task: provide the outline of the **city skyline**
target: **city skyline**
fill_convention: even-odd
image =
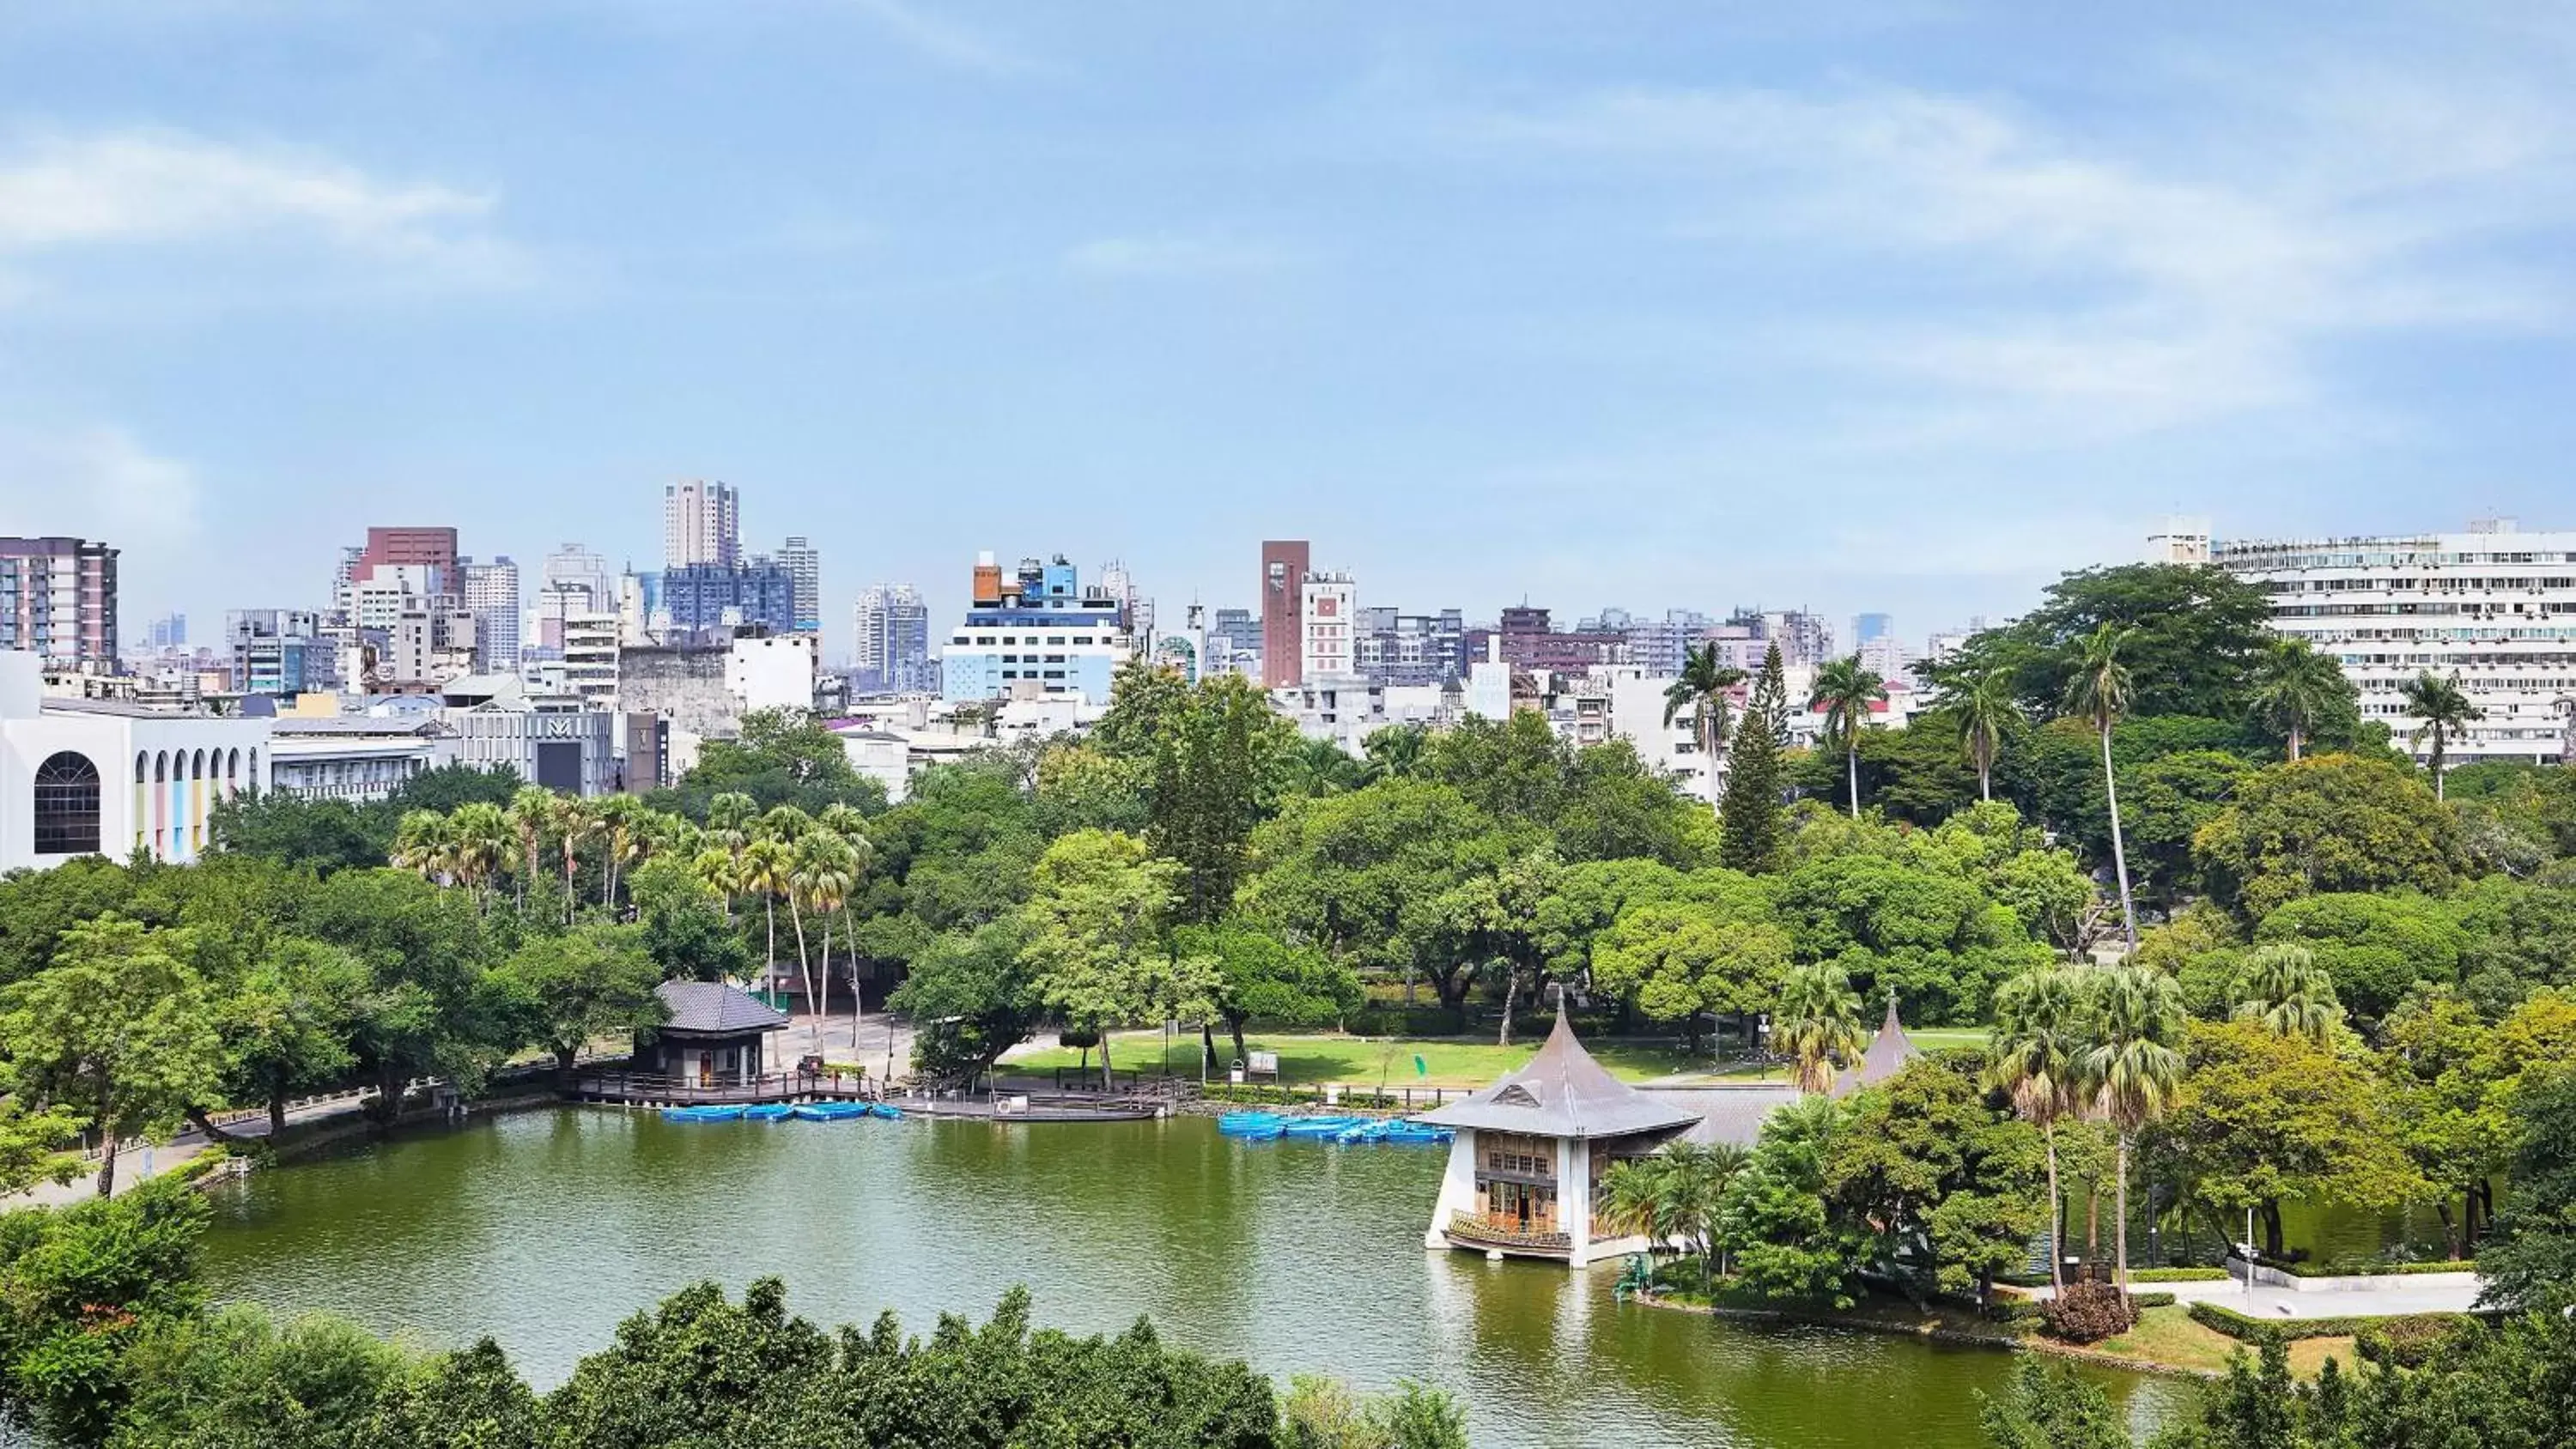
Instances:
[[[1305,538],[1376,601],[1489,616],[1524,596],[1574,613],[1753,604],[1895,614],[1915,629],[2019,612],[2062,569],[2121,559],[2164,512],[2210,514],[2227,536],[2438,530],[2492,512],[2551,527],[2576,426],[2560,405],[2576,309],[2549,258],[2576,228],[2575,31],[2536,15],[2385,7],[2152,19],[1867,6],[1796,19],[1644,4],[1604,18],[1512,5],[1081,17],[1022,3],[937,15],[897,1],[700,14],[555,5],[423,15],[301,3],[193,11],[122,0],[0,17],[0,496],[21,532],[103,538],[123,550],[129,632],[156,616],[319,603],[278,595],[269,560],[320,560],[386,517],[453,524],[471,556],[535,559],[566,538],[645,568],[664,553],[654,498],[679,478],[739,486],[746,538],[813,540],[827,651],[846,653],[849,603],[868,581],[913,580],[941,620],[964,608],[955,561],[1033,539],[1092,568],[1117,558],[1164,609],[1245,605],[1245,558],[1260,538]]]

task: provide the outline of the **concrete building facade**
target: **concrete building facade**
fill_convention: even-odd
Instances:
[[[2576,699],[2576,531],[2522,532],[2510,518],[2474,521],[2466,531],[2396,536],[2212,541],[2209,562],[2262,588],[2271,600],[2271,626],[2338,660],[2358,691],[2362,717],[2387,724],[2396,743],[2424,758],[2430,746],[2410,743],[2421,721],[2407,712],[2401,687],[2424,672],[2454,680],[2483,715],[2445,745],[2450,761],[2517,760],[2554,763],[2560,758],[2568,701]],[[2168,553],[2190,554],[2189,532],[2170,529],[2156,541]]]
[[[119,657],[117,548],[78,537],[0,537],[0,651],[24,651],[40,656],[47,664],[113,671]]]
[[[121,858],[138,849],[161,861],[192,861],[210,844],[209,818],[215,805],[245,789],[266,788],[270,722],[259,718],[175,713],[123,702],[45,697],[42,658],[30,651],[0,651],[0,871],[49,867],[89,853]]]
[[[1270,688],[1299,685],[1307,675],[1303,656],[1304,632],[1304,584],[1311,567],[1310,546],[1306,540],[1273,540],[1262,543],[1260,598],[1262,684]]]
[[[820,632],[820,553],[805,536],[790,536],[785,540],[776,557],[778,562],[787,568],[792,582],[793,628],[797,633],[816,634]]]
[[[1308,573],[1302,590],[1299,611],[1303,625],[1299,651],[1301,669],[1300,684],[1357,677],[1356,643],[1359,608],[1355,582],[1346,572]]]
[[[732,566],[741,562],[739,538],[739,502],[737,490],[731,485],[709,480],[686,480],[665,486],[665,566],[671,570],[697,565]]]
[[[1084,589],[1074,566],[1060,556],[1049,562],[1024,559],[1016,572],[1007,576],[989,552],[980,555],[974,571],[971,607],[941,649],[942,695],[953,703],[1024,697],[1069,697],[1105,707],[1116,667],[1137,652],[1136,640],[1126,631],[1120,600],[1099,587]]]
[[[928,609],[917,590],[906,583],[877,584],[861,591],[853,608],[854,640],[853,660],[860,688],[873,691],[912,691],[938,687],[931,654]]]

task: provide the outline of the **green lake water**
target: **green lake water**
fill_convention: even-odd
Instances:
[[[1750,1327],[1613,1302],[1613,1274],[1423,1250],[1420,1242],[1444,1151],[1230,1141],[1206,1118],[1142,1124],[784,1123],[669,1124],[647,1114],[566,1109],[515,1115],[256,1174],[218,1189],[208,1263],[216,1292],[286,1310],[329,1309],[427,1346],[455,1346],[489,1333],[541,1387],[557,1383],[626,1316],[692,1281],[784,1277],[795,1310],[823,1322],[866,1321],[888,1306],[925,1334],[943,1309],[982,1318],[1012,1283],[1030,1286],[1039,1322],[1081,1332],[1115,1331],[1147,1314],[1169,1340],[1273,1374],[1323,1370],[1370,1389],[1412,1376],[1463,1396],[1478,1449],[1586,1445],[1964,1449],[1981,1443],[1972,1390],[1999,1390],[2014,1364],[2011,1354],[1852,1331]],[[2140,1429],[2169,1413],[2189,1390],[2166,1379],[2100,1372]]]

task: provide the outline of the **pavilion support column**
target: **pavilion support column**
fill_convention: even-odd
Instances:
[[[1454,1213],[1479,1210],[1475,1183],[1475,1168],[1478,1150],[1476,1129],[1460,1128],[1455,1131],[1431,1221],[1424,1240],[1426,1249],[1444,1249],[1450,1246],[1446,1236],[1446,1227]]]
[[[1579,1269],[1588,1267],[1592,1256],[1592,1239],[1590,1213],[1589,1140],[1579,1137],[1557,1139],[1558,1161],[1557,1179],[1559,1226],[1569,1237],[1569,1267]]]

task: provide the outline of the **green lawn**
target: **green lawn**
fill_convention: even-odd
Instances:
[[[1505,1049],[1488,1038],[1388,1039],[1326,1034],[1251,1033],[1246,1037],[1251,1050],[1278,1052],[1283,1082],[1292,1085],[1331,1083],[1374,1087],[1382,1080],[1389,1086],[1481,1087],[1525,1063],[1545,1037],[1543,1027]],[[1709,1069],[1707,1060],[1685,1058],[1677,1047],[1617,1042],[1593,1042],[1586,1045],[1606,1068],[1624,1079],[1640,1080]],[[1163,1035],[1158,1031],[1113,1034],[1112,1063],[1121,1070],[1162,1070]],[[1081,1053],[1049,1045],[1009,1059],[1005,1069],[1036,1071],[1077,1065]],[[1196,1074],[1200,1064],[1199,1039],[1194,1031],[1172,1037],[1169,1070],[1178,1075]],[[1218,1033],[1220,1063],[1230,1064],[1234,1052],[1230,1036]],[[1421,1057],[1424,1070],[1417,1072],[1415,1057]]]

